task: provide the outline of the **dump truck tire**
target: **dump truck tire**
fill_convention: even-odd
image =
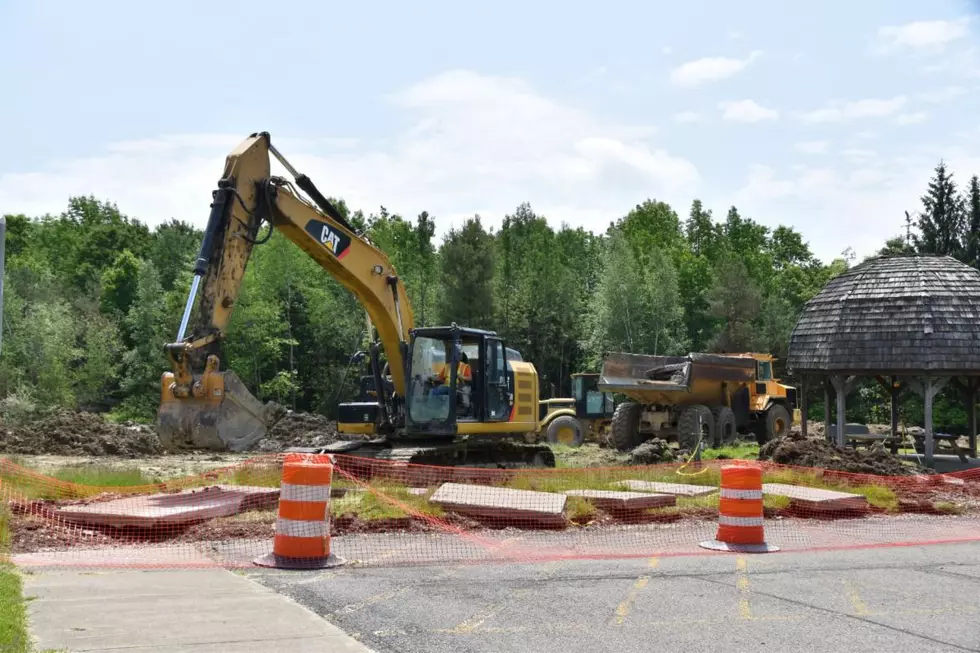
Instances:
[[[776,403],[771,406],[766,413],[765,420],[765,428],[760,433],[759,444],[761,445],[773,439],[785,436],[789,431],[791,424],[791,418],[788,410],[781,404]]]
[[[612,417],[610,433],[610,439],[613,446],[620,451],[631,451],[641,443],[639,432],[639,424],[642,406],[632,402],[624,402],[617,406]]]
[[[577,418],[567,415],[563,415],[556,418],[549,423],[546,431],[548,444],[561,444],[572,447],[579,447],[583,444],[585,437],[585,433],[581,423]]]
[[[736,420],[735,415],[731,408],[724,406],[712,408],[712,413],[715,425],[714,447],[717,448],[731,443],[735,438],[737,434]]]
[[[715,438],[715,422],[711,411],[706,405],[694,405],[684,408],[678,419],[677,426],[677,434],[679,447],[693,452],[697,448],[699,440],[703,446],[711,446]],[[701,429],[698,428],[699,416],[701,423]]]

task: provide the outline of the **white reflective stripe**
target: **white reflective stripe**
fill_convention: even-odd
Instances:
[[[731,489],[722,487],[720,494],[722,498],[745,499],[752,499],[763,500],[763,494],[762,490]]]
[[[322,537],[328,535],[329,530],[327,521],[304,521],[278,518],[276,522],[276,533],[282,535],[297,537]]]
[[[764,525],[764,518],[760,517],[734,517],[723,515],[719,515],[719,524],[729,526],[755,527]]]
[[[329,501],[331,489],[329,485],[298,485],[286,483],[281,483],[280,492],[280,499],[292,501],[297,501],[320,502]]]

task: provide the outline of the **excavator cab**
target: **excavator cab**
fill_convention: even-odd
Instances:
[[[408,359],[406,402],[406,432],[427,435],[456,435],[459,422],[507,421],[513,403],[512,378],[507,366],[506,351],[503,341],[491,332],[476,329],[462,328],[454,325],[450,327],[432,327],[415,329],[412,334]]]

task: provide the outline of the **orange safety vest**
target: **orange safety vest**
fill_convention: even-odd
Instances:
[[[471,381],[471,368],[469,364],[459,361],[457,369],[457,378],[467,381]],[[448,365],[445,365],[440,371],[437,377],[440,381],[444,382],[447,380],[448,372]]]

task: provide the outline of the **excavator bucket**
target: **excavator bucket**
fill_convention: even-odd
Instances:
[[[169,372],[163,376],[162,400],[158,410],[157,433],[164,448],[170,451],[198,449],[235,452],[247,450],[265,436],[269,428],[285,410],[274,402],[263,404],[252,395],[234,372],[207,371],[193,380],[194,392],[184,398],[173,395],[173,374]]]

